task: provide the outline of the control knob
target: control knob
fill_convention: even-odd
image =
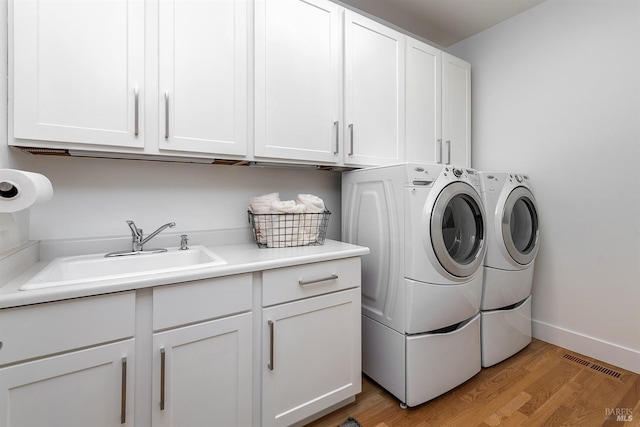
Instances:
[[[453,168],[453,174],[458,178],[460,178],[462,176],[463,172],[462,170],[457,168]]]

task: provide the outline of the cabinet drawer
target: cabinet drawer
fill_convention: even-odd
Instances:
[[[272,305],[360,286],[361,282],[361,270],[359,257],[335,260],[271,270],[263,271],[263,307]]]
[[[0,365],[102,343],[132,337],[135,331],[135,291],[124,292],[7,309],[0,310]]]
[[[153,297],[153,330],[155,331],[210,319],[250,310],[252,303],[252,274],[244,274],[213,279],[182,283],[154,288]]]

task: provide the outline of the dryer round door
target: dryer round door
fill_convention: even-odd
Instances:
[[[538,239],[539,235],[538,224],[538,217],[535,200],[530,190],[525,187],[517,187],[511,191],[504,204],[503,212],[501,223],[503,241],[508,252],[515,262],[522,265],[526,265],[530,263],[534,260],[538,250]]]
[[[461,182],[455,182],[446,186],[437,197],[432,211],[430,228],[433,250],[439,262],[444,269],[451,274],[458,277],[467,277],[473,275],[481,266],[486,249],[485,240],[485,216],[481,201],[476,191],[468,184]]]

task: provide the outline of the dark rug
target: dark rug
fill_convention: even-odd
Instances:
[[[360,423],[355,419],[351,417],[348,417],[348,418],[344,423],[340,424],[340,426],[338,427],[362,427]]]

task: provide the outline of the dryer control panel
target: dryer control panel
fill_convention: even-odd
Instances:
[[[446,182],[461,181],[465,181],[475,188],[479,193],[480,189],[480,178],[477,171],[469,168],[448,165],[413,163],[406,163],[404,186],[419,187],[432,187],[436,180],[442,179]]]
[[[471,185],[478,191],[480,191],[480,179],[478,174],[476,170],[472,169],[452,166],[445,166],[443,170],[443,176],[451,178],[453,180],[460,180],[468,182]]]

